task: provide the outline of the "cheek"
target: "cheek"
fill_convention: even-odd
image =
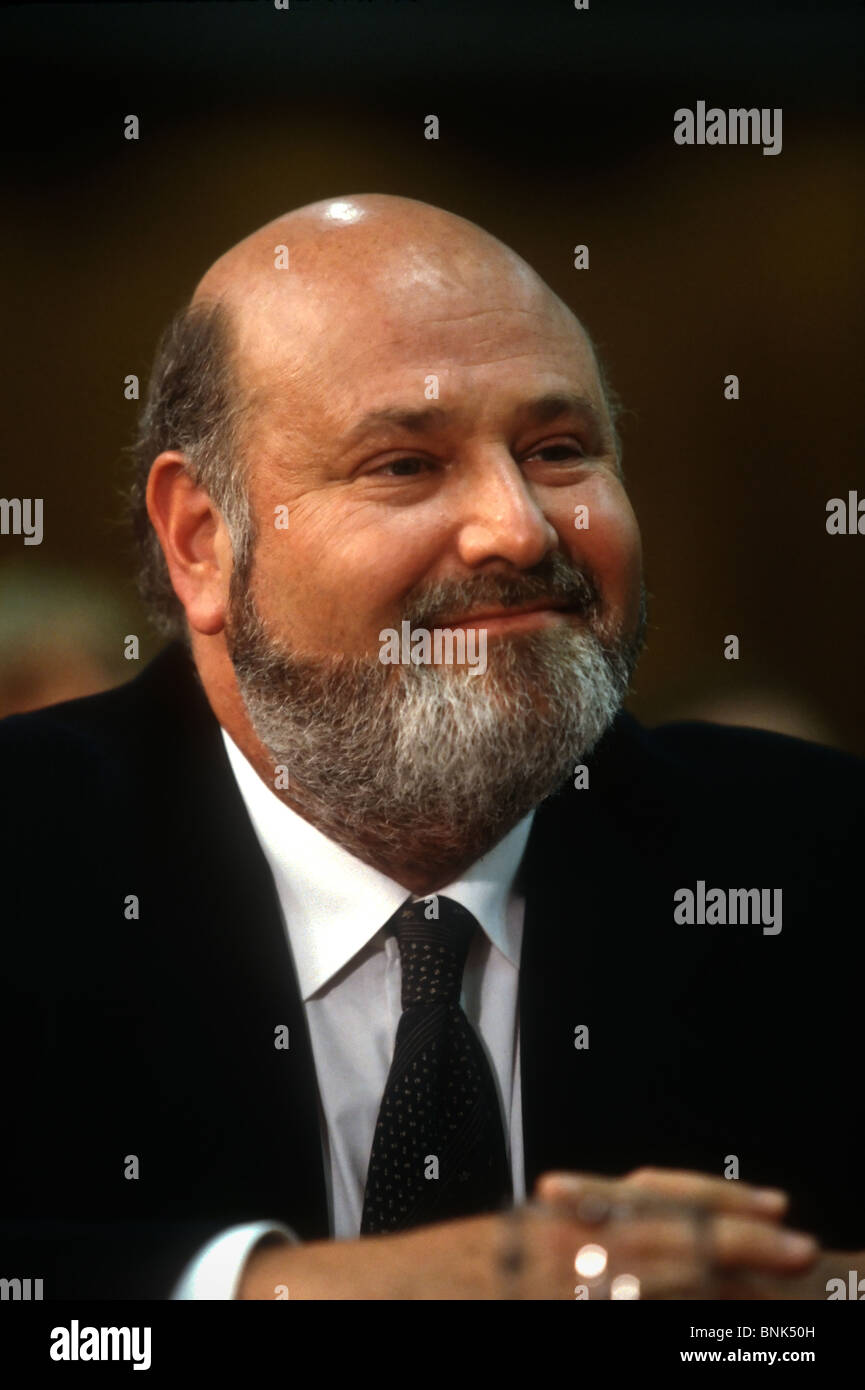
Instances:
[[[642,547],[639,527],[635,515],[622,485],[611,479],[596,479],[588,482],[572,493],[570,511],[557,528],[573,560],[578,563],[582,560],[592,569],[602,589],[607,604],[629,620],[634,620],[638,609],[642,563]],[[586,529],[577,529],[574,524],[574,506],[586,506],[588,510],[588,525]]]
[[[281,634],[311,650],[337,650],[351,655],[370,651],[382,626],[392,626],[395,609],[406,591],[424,580],[442,552],[443,534],[440,516],[434,509],[421,516],[414,507],[401,510],[359,506],[349,509],[336,498],[301,498],[291,509],[288,531],[272,532],[272,513],[265,512],[269,523],[256,554],[255,590],[260,609],[278,623]]]

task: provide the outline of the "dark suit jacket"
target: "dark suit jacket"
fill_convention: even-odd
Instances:
[[[1,1277],[44,1278],[45,1297],[165,1298],[188,1257],[227,1224],[271,1216],[308,1239],[329,1235],[312,1053],[273,883],[232,777],[215,720],[184,648],[176,643],[121,689],[2,721],[0,734],[3,798],[10,820],[3,837],[5,1100]],[[835,1248],[865,1248],[861,1163],[862,915],[860,905],[863,762],[795,740],[698,724],[647,730],[623,713],[590,761],[590,788],[577,791],[570,782],[538,809],[521,871],[527,902],[520,993],[524,1137],[527,1184],[551,1167],[617,1175],[647,1163],[720,1174],[734,1154],[743,1180],[786,1187],[795,1197],[791,1217]],[[783,931],[767,936],[760,927],[675,924],[673,893],[700,880],[710,887],[783,888]],[[278,1024],[291,1030],[288,1051],[273,1047]],[[576,1026],[589,1027],[588,1049],[573,1046]],[[139,1160],[137,1180],[123,1175],[132,1154]],[[138,919],[125,915],[130,894],[139,899]]]

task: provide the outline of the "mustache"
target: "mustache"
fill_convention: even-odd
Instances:
[[[465,614],[482,606],[508,608],[548,599],[567,606],[583,616],[596,619],[602,607],[600,588],[588,567],[576,567],[555,551],[537,566],[518,575],[487,575],[464,581],[442,581],[423,590],[415,590],[406,596],[403,620],[408,620],[414,628],[440,626],[445,619],[456,623]]]

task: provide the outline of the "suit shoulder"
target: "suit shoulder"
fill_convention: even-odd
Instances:
[[[96,762],[107,752],[113,732],[117,732],[120,713],[128,707],[127,685],[114,689],[82,697],[25,713],[12,715],[0,720],[0,753],[6,778],[16,770],[27,778],[40,768],[78,762]]]
[[[846,832],[865,815],[865,759],[799,739],[760,730],[698,722],[680,722],[649,728],[622,712],[591,757],[592,783],[613,807],[637,809],[647,815],[696,815],[710,819],[734,815],[739,822],[757,825],[767,816],[780,825],[801,818],[828,835],[842,825]]]
[[[865,763],[857,757],[802,740],[756,730],[693,722],[646,728],[627,713],[621,713],[588,761],[590,775],[581,784],[573,777],[539,808],[537,838],[546,838],[564,853],[576,835],[583,844],[593,834],[600,862],[613,844],[641,857],[649,874],[660,864],[697,855],[703,865],[711,854],[742,862],[752,850],[759,862],[791,866],[817,883],[833,876],[846,883],[857,860],[865,815]]]
[[[89,780],[99,777],[100,770],[121,767],[134,748],[140,750],[164,720],[180,714],[181,704],[173,695],[178,683],[188,679],[177,651],[169,648],[129,681],[114,688],[0,720],[0,757],[6,788],[19,792],[44,778],[79,777]]]
[[[666,724],[652,729],[638,728],[643,747],[661,761],[701,778],[723,783],[733,781],[739,783],[756,782],[764,785],[768,779],[782,784],[833,783],[865,791],[865,760],[849,753],[790,736],[758,729],[691,721]]]

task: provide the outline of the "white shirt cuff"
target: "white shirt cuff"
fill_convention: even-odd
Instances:
[[[267,1235],[280,1235],[293,1244],[301,1243],[295,1233],[287,1227],[275,1222],[261,1221],[231,1227],[210,1240],[185,1268],[171,1295],[171,1301],[219,1300],[227,1301],[236,1299],[246,1261],[257,1243]]]

